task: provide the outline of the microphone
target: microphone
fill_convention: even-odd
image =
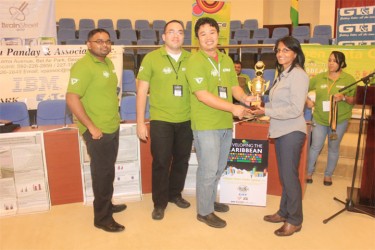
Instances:
[[[368,75],[362,78],[361,77],[361,81],[363,81],[363,82],[368,84],[370,80],[370,78],[374,77],[375,73],[375,72],[373,72]]]

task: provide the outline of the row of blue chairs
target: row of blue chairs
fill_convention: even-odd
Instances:
[[[67,108],[65,100],[44,100],[46,101],[41,101],[38,105],[36,113],[36,125],[40,126],[45,125],[63,125],[72,124],[73,122],[72,116],[70,112],[67,112]],[[13,122],[13,124],[18,124],[22,127],[31,126],[29,112],[25,103],[23,102],[10,102],[8,103],[0,103],[0,120],[5,120]],[[120,105],[120,114],[121,120],[136,120],[136,95],[130,95],[128,96],[123,96]],[[150,117],[149,112],[149,102],[147,101],[145,117],[147,119]]]
[[[36,114],[36,125],[56,125],[61,124],[65,125],[74,123],[73,122],[72,116],[67,107],[65,100],[45,100],[38,103]],[[24,102],[9,102],[5,103],[0,103],[0,120],[7,120],[11,121],[15,124],[19,124],[21,126],[30,126],[30,118],[28,108]]]

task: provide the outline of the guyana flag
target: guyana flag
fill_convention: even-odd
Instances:
[[[298,0],[291,0],[290,16],[292,24],[292,26],[298,26],[299,13],[298,10]]]

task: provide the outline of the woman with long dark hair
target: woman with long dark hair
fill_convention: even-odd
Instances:
[[[259,107],[251,113],[258,115],[264,114],[270,117],[269,137],[274,139],[280,180],[282,185],[282,193],[279,210],[274,214],[264,216],[264,220],[268,222],[275,223],[284,222],[283,226],[274,232],[278,236],[288,236],[300,231],[302,227],[303,216],[302,209],[302,194],[298,171],[301,150],[305,141],[307,131],[303,112],[308,90],[309,82],[309,78],[304,69],[305,58],[298,40],[290,36],[286,36],[276,41],[275,45],[275,49],[277,60],[276,67],[278,75],[269,93],[269,102],[265,103],[265,108]]]

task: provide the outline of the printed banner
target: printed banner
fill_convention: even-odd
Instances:
[[[55,0],[29,0],[25,1],[7,0],[1,0],[0,3],[0,45],[28,45],[28,46],[56,44],[56,35]]]
[[[364,77],[375,71],[375,50],[375,46],[341,46],[327,45],[323,46],[321,45],[313,45],[303,44],[302,47],[305,57],[305,69],[309,76],[311,78],[320,73],[327,71],[328,67],[327,65],[329,56],[332,51],[340,51],[345,54],[347,66],[344,71],[350,74],[357,80],[359,80]],[[360,85],[364,83],[359,83]]]
[[[52,45],[48,46],[0,46],[0,76],[1,80],[0,85],[1,90],[0,99],[1,102],[25,102],[29,109],[36,109],[39,102],[43,100],[54,99],[65,99],[65,95],[69,78],[71,66],[86,53],[87,49],[86,45]],[[123,68],[123,50],[122,46],[112,46],[112,51],[109,55],[115,66],[116,72],[119,82],[118,86],[121,89],[122,72]]]
[[[209,17],[214,19],[218,22],[220,30],[219,37],[219,45],[228,45],[230,38],[230,21],[231,3],[223,1],[212,1],[194,0],[192,6],[192,46],[199,46],[198,40],[195,36],[194,28],[197,20],[202,17]]]
[[[375,45],[375,6],[369,6],[365,7],[361,7],[343,8],[337,10],[337,23],[336,34],[337,44],[342,45]]]
[[[232,204],[266,206],[267,184],[268,150],[268,140],[263,140],[233,139],[230,153],[228,159],[228,164],[220,180],[220,202]]]

